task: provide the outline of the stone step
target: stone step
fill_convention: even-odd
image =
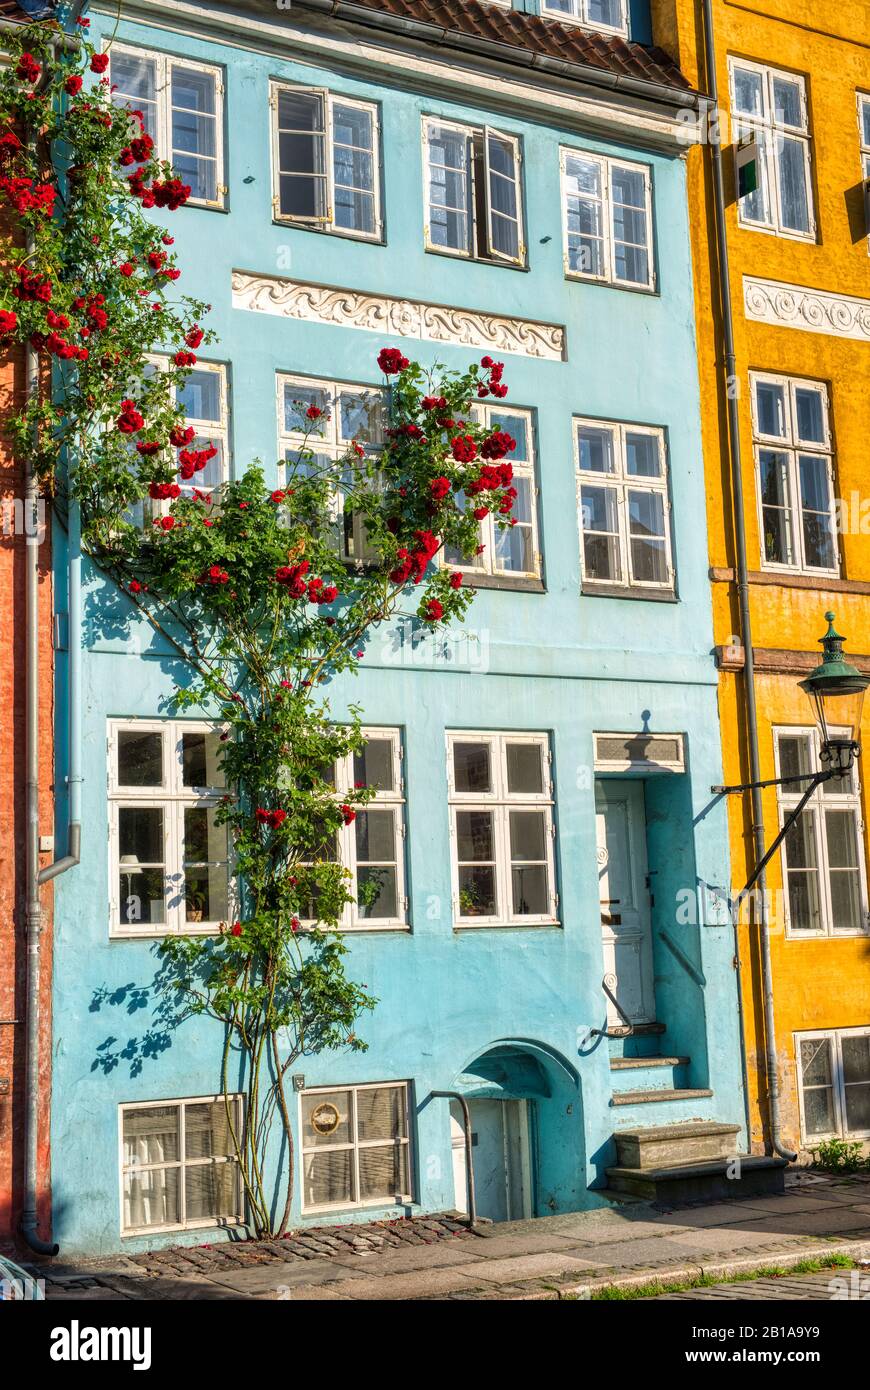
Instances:
[[[633,1094],[650,1091],[682,1091],[688,1086],[688,1070],[690,1058],[678,1056],[663,1056],[653,1055],[636,1057],[612,1057],[610,1061],[612,1087],[614,1098],[626,1093],[626,1087]]]
[[[787,1161],[781,1158],[755,1155],[736,1156],[649,1169],[620,1166],[606,1169],[609,1188],[615,1192],[646,1200],[674,1203],[719,1200],[784,1192]]]
[[[728,1158],[737,1151],[738,1125],[711,1121],[688,1121],[669,1125],[653,1125],[618,1131],[614,1135],[617,1152],[617,1165],[622,1168],[648,1170],[681,1166],[687,1163],[709,1161]]]
[[[610,1102],[612,1106],[619,1106],[687,1100],[696,1100],[712,1097],[714,1093],[711,1089],[706,1088],[692,1089],[681,1089],[661,1087],[648,1089],[628,1091],[613,1094]]]

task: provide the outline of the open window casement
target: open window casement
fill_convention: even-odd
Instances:
[[[492,258],[522,265],[525,255],[525,248],[522,243],[520,156],[519,140],[490,127],[484,129],[483,150],[486,192],[486,251]]]
[[[282,220],[305,225],[332,225],[334,203],[332,141],[330,131],[329,95],[326,89],[276,87],[272,94],[275,129],[275,189],[273,205],[274,214]]]

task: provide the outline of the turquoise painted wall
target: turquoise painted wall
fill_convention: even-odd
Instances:
[[[359,678],[332,691],[335,716],[357,701],[369,722],[403,729],[411,932],[354,934],[349,968],[381,1001],[363,1025],[368,1053],[307,1058],[297,1066],[309,1086],[399,1079],[413,1082],[416,1210],[454,1205],[447,1102],[430,1100],[497,1042],[519,1039],[538,1050],[552,1095],[536,1103],[536,1211],[541,1214],[596,1204],[615,1129],[651,1121],[650,1106],[613,1110],[607,1045],[586,1035],[604,1023],[591,738],[595,730],[679,730],[687,735],[688,773],[648,785],[650,859],[658,872],[655,929],[667,928],[704,975],[705,989],[688,984],[674,953],[656,948],[660,1013],[667,1011],[668,1050],[691,1052],[694,1084],[714,1089],[709,1101],[668,1104],[666,1119],[713,1118],[743,1123],[731,928],[676,925],[676,894],[698,880],[728,884],[726,816],[708,792],[721,775],[704,518],[704,499],[684,164],[679,159],[503,116],[485,105],[485,89],[464,106],[289,60],[123,23],[119,39],[226,64],[229,209],[225,214],[187,208],[169,219],[184,272],[183,289],[210,301],[221,342],[213,356],[230,364],[233,461],[237,474],[259,457],[276,478],[276,371],[375,383],[381,335],[233,310],[229,282],[233,268],[546,320],[566,326],[568,357],[562,364],[506,355],[510,402],[536,409],[545,594],[482,590],[465,625],[478,644],[459,642],[440,658],[428,645],[416,650],[401,631],[373,635]],[[57,882],[53,1171],[56,1237],[66,1252],[119,1249],[118,1104],[214,1093],[218,1084],[219,1034],[202,1020],[165,1035],[153,1018],[154,943],[108,940],[106,719],[161,714],[181,673],[134,620],[123,599],[90,576],[86,621],[84,830],[81,867]],[[561,927],[454,931],[451,916],[445,729],[544,730],[552,736]],[[660,425],[667,428],[678,602],[581,597],[571,427],[572,413]],[[321,85],[381,102],[387,246],[375,246],[271,224],[268,94],[269,76]],[[523,272],[424,253],[420,119],[422,113],[499,124],[523,138],[529,271]],[[658,293],[650,296],[563,279],[558,147],[560,143],[643,159],[653,173]],[[405,340],[402,347],[424,361],[464,367],[474,352]],[[199,1231],[151,1238],[151,1243],[210,1240]],[[59,661],[58,710],[63,723],[64,661]]]

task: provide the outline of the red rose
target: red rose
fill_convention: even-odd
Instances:
[[[439,600],[435,599],[430,599],[426,605],[424,615],[426,621],[435,622],[440,620],[443,616],[444,611],[443,606]]]
[[[493,359],[487,355],[481,359],[480,365],[486,370],[490,370],[495,365]]]
[[[82,87],[82,77],[79,75],[71,75],[64,81],[64,88],[68,95],[74,96],[78,94]]]
[[[163,447],[159,441],[141,441],[136,444],[137,452],[146,457],[150,457],[155,455],[160,452],[161,448]]]
[[[130,583],[129,588],[130,592],[134,593],[138,593],[142,591],[142,586],[140,582],[134,579]]]
[[[160,519],[160,525],[163,530],[166,531],[172,530],[175,524],[175,519],[171,516],[165,516]]]
[[[14,332],[18,324],[17,315],[12,311],[4,310],[0,310],[0,335],[5,336]]]
[[[477,455],[476,445],[471,435],[458,435],[451,440],[451,450],[454,458],[457,462],[468,463],[473,461]]]
[[[397,348],[385,348],[378,354],[377,363],[385,375],[396,374],[406,369],[410,365],[408,360]]]
[[[323,412],[320,408],[314,405],[310,405],[306,411],[306,417],[313,422],[320,418]]]
[[[508,392],[507,386],[496,383],[491,383],[490,387],[492,394],[499,398],[503,398],[507,396]]]
[[[474,509],[472,514],[475,520],[481,521],[488,515],[488,508],[484,506],[481,506]]]
[[[238,937],[242,935],[243,930],[240,922],[236,921],[233,925],[231,929],[231,933],[234,937]]]
[[[463,580],[463,573],[455,572],[450,575],[450,587],[455,590],[457,590],[461,587]]]
[[[203,341],[204,335],[203,330],[195,323],[190,331],[185,336],[185,341],[188,347],[195,349],[199,347]],[[175,240],[169,237],[168,244],[170,244]],[[168,240],[164,237],[164,241]]]
[[[134,274],[135,268],[133,264],[129,262],[124,262],[119,268],[120,274],[126,278],[130,277]]]
[[[137,433],[144,425],[144,418],[141,414],[132,400],[124,400],[122,404],[122,411],[116,422],[119,431],[126,434]]]
[[[191,443],[195,436],[195,431],[193,427],[182,428],[181,426],[174,426],[170,433],[170,443],[177,448],[182,448]]]
[[[291,931],[294,933],[298,932],[300,924],[298,917],[295,916],[291,918],[290,927],[291,925]]]
[[[108,54],[95,54],[91,57],[90,66],[91,70],[97,74],[101,74],[105,72],[109,65],[109,58]]]
[[[279,489],[272,492],[270,496],[270,500],[277,505],[283,502],[286,498],[286,493],[282,490]]]
[[[30,52],[23,52],[16,67],[16,75],[23,81],[36,82],[38,79],[42,70],[40,65]]]
[[[196,356],[192,352],[182,351],[176,352],[173,359],[176,366],[183,368],[190,367],[196,364],[197,360]]]
[[[356,812],[349,804],[342,804],[339,808],[345,825],[349,825],[353,823],[356,817]]]
[[[430,491],[434,500],[441,500],[447,496],[450,491],[451,485],[449,480],[444,476],[440,476],[430,482]]]

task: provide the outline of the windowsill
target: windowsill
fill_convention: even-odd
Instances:
[[[226,203],[211,203],[199,201],[195,201],[191,199],[183,205],[185,207],[208,212],[215,212],[227,215],[230,209]]]
[[[679,603],[678,597],[673,589],[657,590],[652,588],[610,585],[584,582],[581,586],[581,596],[589,596],[648,601],[663,603]]]
[[[430,245],[424,245],[424,253],[438,256],[454,262],[475,264],[494,267],[500,269],[528,273],[530,269],[528,262],[520,264],[506,260],[475,255],[467,255],[457,252],[453,252]]]
[[[378,237],[353,232],[346,229],[339,229],[298,222],[278,217],[273,215],[272,224],[285,230],[293,230],[336,238],[351,241],[356,244],[363,244],[375,246],[386,246],[386,238],[382,235]]]
[[[840,578],[839,570],[803,569],[796,567],[769,564],[762,566],[761,574],[788,579],[803,579],[812,584],[819,581],[836,580]]]
[[[306,1207],[302,1207],[301,1212],[302,1217],[321,1216],[331,1213],[351,1212],[394,1207],[407,1207],[415,1204],[415,1199],[410,1195],[396,1195],[392,1197],[385,1196],[367,1202],[353,1203],[340,1203]]]
[[[603,278],[565,270],[564,279],[574,282],[609,289],[614,289],[656,297],[659,293],[658,286],[654,283],[650,285],[646,285]]]
[[[454,921],[453,926],[454,933],[467,930],[480,931],[491,929],[500,931],[514,929],[536,930],[557,929],[562,929],[562,923],[557,919],[553,919],[542,921],[525,922],[521,921],[501,922],[486,921],[476,925],[472,920]]]
[[[192,1221],[182,1224],[175,1223],[170,1225],[152,1226],[122,1230],[121,1235],[122,1240],[146,1237],[154,1235],[206,1230],[231,1229],[235,1230],[246,1225],[244,1218],[239,1216],[234,1218],[225,1217],[205,1219],[198,1221]]]
[[[836,592],[863,594],[870,594],[870,581],[845,579],[833,574],[822,572],[815,574],[767,569],[749,572],[747,577],[750,585],[779,585],[786,587],[809,589],[816,591],[824,589]],[[713,582],[734,582],[736,578],[734,568],[713,566],[710,570],[710,577]]]
[[[870,929],[865,928],[854,930],[835,930],[830,932],[820,931],[804,931],[789,929],[785,933],[787,941],[800,941],[809,940],[813,941],[838,940],[866,940],[870,934]]]
[[[182,938],[190,936],[218,936],[220,932],[220,924],[211,924],[198,928],[189,926],[182,930],[169,929],[165,930],[123,931],[113,927],[109,931],[109,941],[126,941],[159,940],[170,938]]]
[[[546,587],[539,577],[523,576],[497,575],[466,570],[456,567],[457,571],[463,574],[463,588],[519,591],[517,592],[546,593]]]
[[[776,238],[799,242],[808,245],[819,245],[817,233],[803,233],[795,231],[781,230],[774,227],[766,226],[741,220],[738,211],[738,226],[740,230],[745,230],[759,233]]]

